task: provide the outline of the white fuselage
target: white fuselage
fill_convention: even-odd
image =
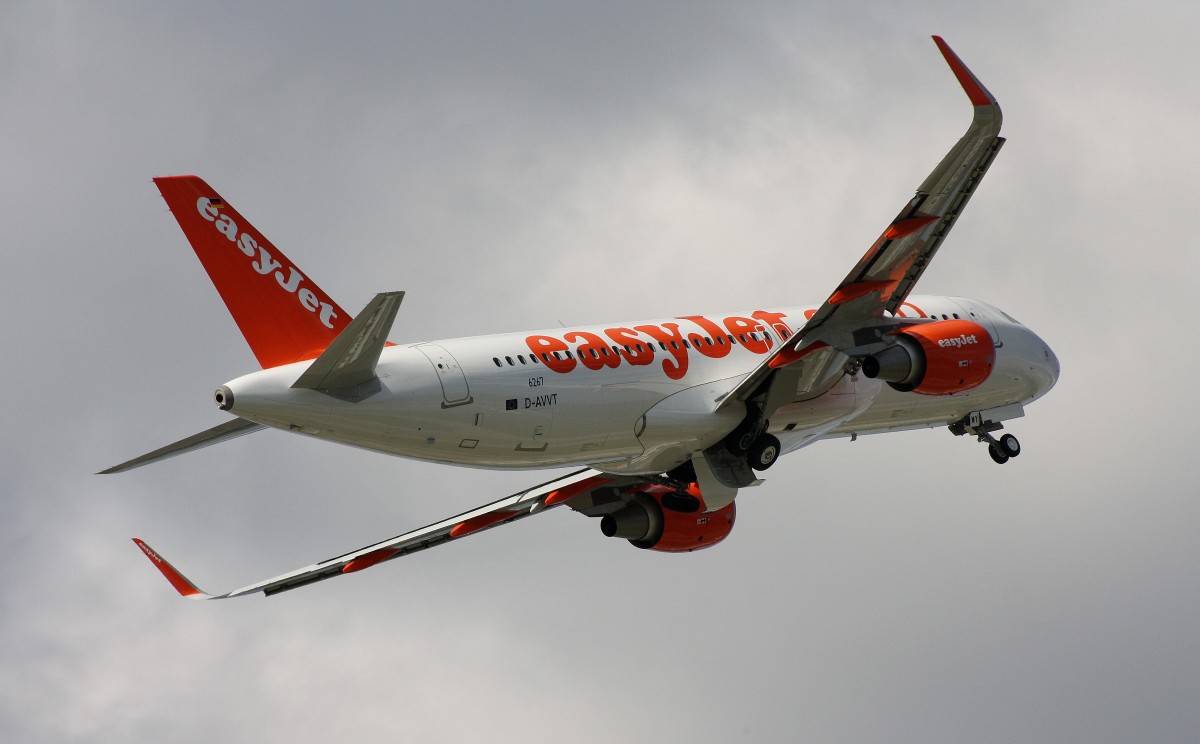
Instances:
[[[232,414],[261,424],[399,456],[476,467],[530,469],[584,464],[611,473],[662,473],[722,439],[745,415],[744,405],[718,407],[718,401],[803,323],[811,307],[735,314],[711,314],[614,325],[483,336],[386,347],[377,366],[378,381],[336,394],[290,387],[310,363],[300,362],[245,375],[224,386],[233,396]],[[992,306],[958,297],[912,297],[902,310],[905,317],[968,318],[987,327],[996,344],[996,364],[985,384],[965,392],[940,397],[898,392],[861,374],[845,376],[825,394],[780,408],[771,418],[769,429],[789,452],[825,437],[946,425],[974,411],[1026,404],[1046,393],[1058,378],[1058,360],[1040,337]]]

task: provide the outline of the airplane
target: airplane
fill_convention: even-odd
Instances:
[[[222,595],[203,592],[140,538],[133,540],[180,594],[191,599],[218,599],[260,593],[267,596],[357,571],[564,505],[599,522],[602,534],[657,552],[687,552],[713,547],[732,532],[738,490],[757,486],[778,457],[825,439],[946,426],[954,435],[975,437],[1001,465],[1022,453],[1013,434],[995,435],[1058,382],[1059,362],[1050,347],[1031,330],[992,304],[962,297],[910,295],[1004,143],[998,101],[940,37],[932,37],[973,107],[971,125],[830,295],[819,305],[700,315],[401,344],[386,341],[405,293],[381,292],[354,318],[198,176],[157,177],[154,181],[262,367],[216,388],[215,403],[232,420],[101,472],[116,473],[268,428],[417,460],[494,469],[580,469],[433,524]]]

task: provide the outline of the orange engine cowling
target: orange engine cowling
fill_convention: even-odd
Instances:
[[[637,495],[620,510],[604,516],[601,521],[601,530],[606,536],[624,538],[636,547],[664,552],[689,552],[711,547],[729,535],[733,527],[736,509],[733,503],[712,513],[704,513],[702,508],[689,512],[663,507],[663,497],[670,494],[669,488],[653,486]],[[688,493],[699,499],[699,492],[694,483]]]
[[[888,382],[895,390],[930,395],[950,395],[975,388],[987,380],[994,366],[995,354],[993,339],[983,326],[968,320],[944,320],[908,327],[896,332],[896,343],[875,355],[862,359],[862,371],[869,378],[878,378]]]

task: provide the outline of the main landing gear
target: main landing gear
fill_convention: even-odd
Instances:
[[[997,464],[1005,464],[1012,458],[1020,455],[1022,451],[1021,445],[1016,437],[1011,434],[1006,434],[997,439],[991,433],[1003,428],[1002,423],[991,421],[984,421],[980,413],[973,412],[962,419],[949,426],[950,431],[956,436],[969,435],[975,436],[979,442],[987,443],[989,455]]]
[[[730,434],[725,441],[726,449],[735,456],[744,457],[751,468],[757,471],[764,471],[773,465],[781,453],[781,444],[778,438],[766,432],[769,422],[763,417],[749,417]]]

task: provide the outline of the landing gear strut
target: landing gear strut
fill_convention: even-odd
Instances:
[[[725,442],[726,449],[732,454],[739,456],[746,455],[757,443],[764,434],[768,424],[767,420],[756,415],[748,415],[746,419],[726,437]]]
[[[955,436],[970,435],[975,436],[979,442],[987,444],[990,457],[998,464],[1005,464],[1012,458],[1020,455],[1022,450],[1021,446],[1017,438],[1011,434],[1006,434],[998,439],[991,434],[1003,428],[1002,423],[991,421],[984,421],[980,413],[974,412],[948,427]]]

